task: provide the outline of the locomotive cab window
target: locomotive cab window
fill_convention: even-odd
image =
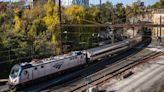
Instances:
[[[12,78],[15,78],[20,74],[21,68],[19,65],[16,65],[14,66],[13,67],[11,70],[10,75]]]
[[[81,55],[82,53],[81,52],[77,52],[77,55]]]

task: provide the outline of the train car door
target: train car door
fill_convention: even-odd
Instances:
[[[38,72],[38,67],[37,66],[33,68],[32,71],[32,78],[35,79],[39,77]]]
[[[45,69],[44,65],[40,65],[42,66],[39,66],[38,73],[39,76],[37,77],[43,77],[45,74],[44,67]]]

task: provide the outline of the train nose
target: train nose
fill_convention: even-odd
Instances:
[[[13,78],[9,77],[9,84],[17,84],[18,82],[18,78],[16,77],[17,78]]]
[[[10,76],[9,78],[8,84],[9,82],[9,84],[13,84],[14,83],[12,78]]]

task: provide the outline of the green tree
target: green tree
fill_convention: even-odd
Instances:
[[[117,19],[117,20],[114,21],[117,23],[125,23],[126,21],[126,12],[124,7],[122,3],[118,3],[116,6],[116,13],[115,11]]]
[[[97,7],[96,6],[92,6],[92,7],[86,9],[85,14],[85,19],[88,20],[95,22],[98,21],[98,14],[100,13],[100,9]]]
[[[108,22],[112,22],[112,20],[114,16],[114,11],[112,3],[108,2],[107,1],[104,5],[103,3],[101,10],[100,9],[101,21],[103,23]]]
[[[161,1],[157,2],[153,5],[151,6],[154,8],[164,8],[164,1],[163,0],[159,0]]]

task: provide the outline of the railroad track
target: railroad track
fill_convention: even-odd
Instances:
[[[73,92],[71,91],[79,92],[84,91],[90,87],[87,85],[98,85],[98,86],[102,84],[106,81],[117,75],[118,75],[127,70],[139,64],[143,63],[143,61],[147,61],[150,57],[156,57],[156,55],[160,55],[160,53],[159,52],[147,51],[144,50],[142,51],[138,54],[131,57],[127,58],[123,60],[118,61],[118,62],[113,64],[106,68],[96,73],[85,77],[81,79],[76,79],[65,83],[59,86],[56,86],[50,89],[51,90],[45,90],[47,91],[64,92]],[[86,81],[87,80],[89,81]]]
[[[74,91],[75,92],[80,92],[78,91],[82,92],[85,91],[90,87],[86,85],[88,85],[88,84],[92,85],[101,86],[112,78],[130,69],[142,63],[144,63],[149,60],[155,58],[156,56],[163,55],[164,53],[160,54],[162,53],[154,53],[154,54],[142,59],[143,60],[140,60],[144,62],[138,62],[131,64],[128,65],[123,68],[122,68],[117,71],[115,71],[111,73],[103,74],[105,75],[100,77],[96,79],[95,79],[87,84],[82,85],[77,88],[70,90],[68,91],[70,92]],[[138,61],[137,59],[136,61]]]

